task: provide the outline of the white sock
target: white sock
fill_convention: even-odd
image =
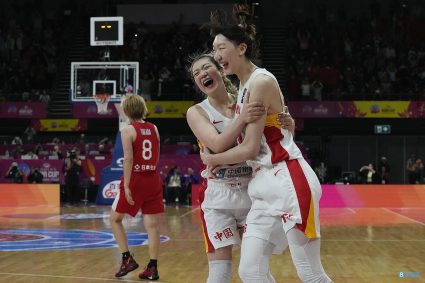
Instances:
[[[213,261],[209,261],[209,277],[208,275],[207,283],[230,283],[232,270],[232,261],[230,260],[211,260]]]

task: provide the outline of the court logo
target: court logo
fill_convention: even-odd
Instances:
[[[18,251],[41,250],[71,250],[86,249],[109,248],[117,247],[114,237],[112,232],[106,231],[76,230],[56,229],[8,229],[4,230],[0,230],[0,251]],[[129,246],[133,246],[148,245],[148,238],[147,233],[128,232],[128,240]],[[160,242],[163,243],[170,240],[169,236],[160,235]]]

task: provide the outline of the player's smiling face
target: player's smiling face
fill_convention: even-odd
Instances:
[[[204,93],[208,95],[218,88],[219,84],[223,84],[223,80],[220,72],[214,64],[209,58],[204,57],[193,63],[192,68],[192,75],[195,82],[199,89]]]
[[[234,69],[237,64],[238,57],[238,48],[235,44],[222,34],[217,34],[213,42],[214,58],[222,67],[225,74],[228,75],[235,74],[236,69]]]

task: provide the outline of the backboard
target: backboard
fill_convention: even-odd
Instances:
[[[83,102],[94,101],[94,97],[99,94],[105,94],[110,96],[110,101],[114,102],[118,102],[121,100],[121,96],[127,93],[136,93],[139,88],[139,62],[71,62],[71,73],[70,86],[71,100],[74,102]]]

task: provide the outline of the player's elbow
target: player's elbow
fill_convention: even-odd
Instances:
[[[246,144],[244,147],[244,154],[245,160],[252,160],[256,159],[259,153],[260,148],[259,145],[253,144]]]

